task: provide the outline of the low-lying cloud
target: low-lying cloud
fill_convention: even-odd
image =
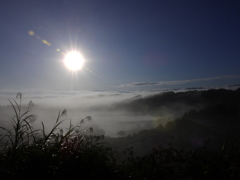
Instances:
[[[44,122],[46,130],[50,130],[52,128],[57,118],[59,111],[66,109],[67,111],[67,117],[63,118],[67,120],[60,126],[63,128],[68,128],[71,119],[72,124],[75,125],[87,116],[91,116],[93,119],[91,123],[86,123],[86,125],[94,125],[95,129],[97,128],[105,130],[105,135],[116,136],[118,131],[122,130],[129,131],[141,127],[140,125],[144,124],[143,122],[139,123],[137,121],[151,121],[155,119],[150,115],[138,115],[133,113],[120,110],[116,109],[111,109],[112,105],[117,103],[131,99],[137,96],[141,93],[142,97],[158,93],[156,92],[135,92],[101,91],[22,91],[23,99],[22,103],[23,107],[23,111],[27,109],[26,107],[31,99],[34,105],[31,113],[38,116],[34,126],[41,129],[41,122]],[[19,103],[19,99],[16,99],[17,92],[11,91],[2,91],[0,94],[0,114],[2,114],[0,117],[1,122],[6,122],[10,119],[5,115],[13,116],[14,112],[12,108],[8,99],[12,101],[15,100]],[[153,123],[151,127],[155,126]],[[133,123],[127,123],[131,121]]]
[[[165,124],[168,122],[180,117],[184,113],[193,108],[198,109],[202,107],[202,104],[188,105],[187,106],[182,102],[175,102],[168,104],[164,104],[160,106],[156,106],[150,105],[157,100],[154,96],[149,99],[149,95],[160,95],[164,91],[160,89],[154,91],[78,91],[22,91],[23,97],[22,105],[24,106],[23,112],[30,100],[33,102],[34,106],[31,112],[38,117],[35,125],[39,128],[41,128],[41,121],[44,122],[46,129],[51,129],[55,122],[59,111],[66,109],[68,113],[67,114],[66,121],[63,125],[62,128],[69,126],[70,119],[73,125],[75,125],[87,116],[91,116],[93,119],[92,125],[96,128],[102,129],[105,131],[105,135],[117,136],[117,132],[123,130],[129,133],[133,133],[139,130],[152,128],[156,126],[160,123]],[[8,99],[20,101],[15,99],[17,92],[13,91],[0,91],[0,122],[6,122],[10,119],[5,115],[13,116],[14,112]],[[220,76],[222,77],[208,78],[204,80],[226,78],[236,78],[239,76]],[[182,91],[178,89],[175,91],[179,92]],[[201,81],[199,79],[191,81]]]

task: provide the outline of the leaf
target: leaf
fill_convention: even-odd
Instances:
[[[20,92],[18,92],[16,96],[17,100],[19,96],[20,100],[22,99],[22,93]]]
[[[92,117],[90,116],[88,116],[84,119],[88,119],[86,120],[91,121],[92,119]]]
[[[84,124],[84,120],[83,118],[80,122],[80,124]]]
[[[8,100],[11,104],[13,108],[17,119],[19,119],[18,116],[17,110],[16,109],[12,102],[8,99]]]
[[[31,110],[33,106],[34,106],[32,101],[29,101],[28,110],[29,112]]]
[[[64,109],[61,114],[61,116],[67,116],[67,112],[66,109]]]
[[[89,129],[91,133],[93,132],[93,128],[91,126]]]
[[[61,129],[59,131],[61,137],[63,134],[63,130]]]

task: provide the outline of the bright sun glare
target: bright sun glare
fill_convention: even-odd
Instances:
[[[75,51],[74,51],[67,53],[65,57],[64,62],[67,68],[73,71],[76,71],[82,68],[84,61],[84,60],[81,54]]]

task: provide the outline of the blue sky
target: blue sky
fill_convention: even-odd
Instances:
[[[239,22],[240,16],[240,1],[234,0],[213,0],[209,1],[201,0],[169,0],[163,1],[147,0],[83,0],[22,0],[18,1],[4,0],[0,3],[0,90],[20,91],[25,90],[87,90],[151,90],[165,88],[210,87],[219,87],[234,84],[240,84],[240,75],[239,71],[240,63],[240,26]],[[73,49],[81,52],[86,61],[82,69],[74,73],[68,70],[63,64],[64,54]]]

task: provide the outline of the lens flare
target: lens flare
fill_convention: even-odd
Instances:
[[[30,30],[28,33],[30,36],[34,36],[35,33],[34,32]]]
[[[69,52],[71,53],[66,53],[58,48],[55,50],[60,53],[64,56],[65,56],[64,63],[65,65],[69,70],[76,71],[82,68],[83,65],[85,61],[81,54],[75,51]],[[43,39],[32,30],[29,30],[28,33],[29,36],[32,36],[39,40],[44,44],[48,46],[52,46],[52,44],[46,40],[44,39]],[[89,69],[85,67],[84,68],[85,70],[92,74],[96,76],[97,78],[102,79],[101,77]]]
[[[51,43],[47,42],[49,41],[43,40],[42,41],[43,43],[49,46],[51,46]]]

